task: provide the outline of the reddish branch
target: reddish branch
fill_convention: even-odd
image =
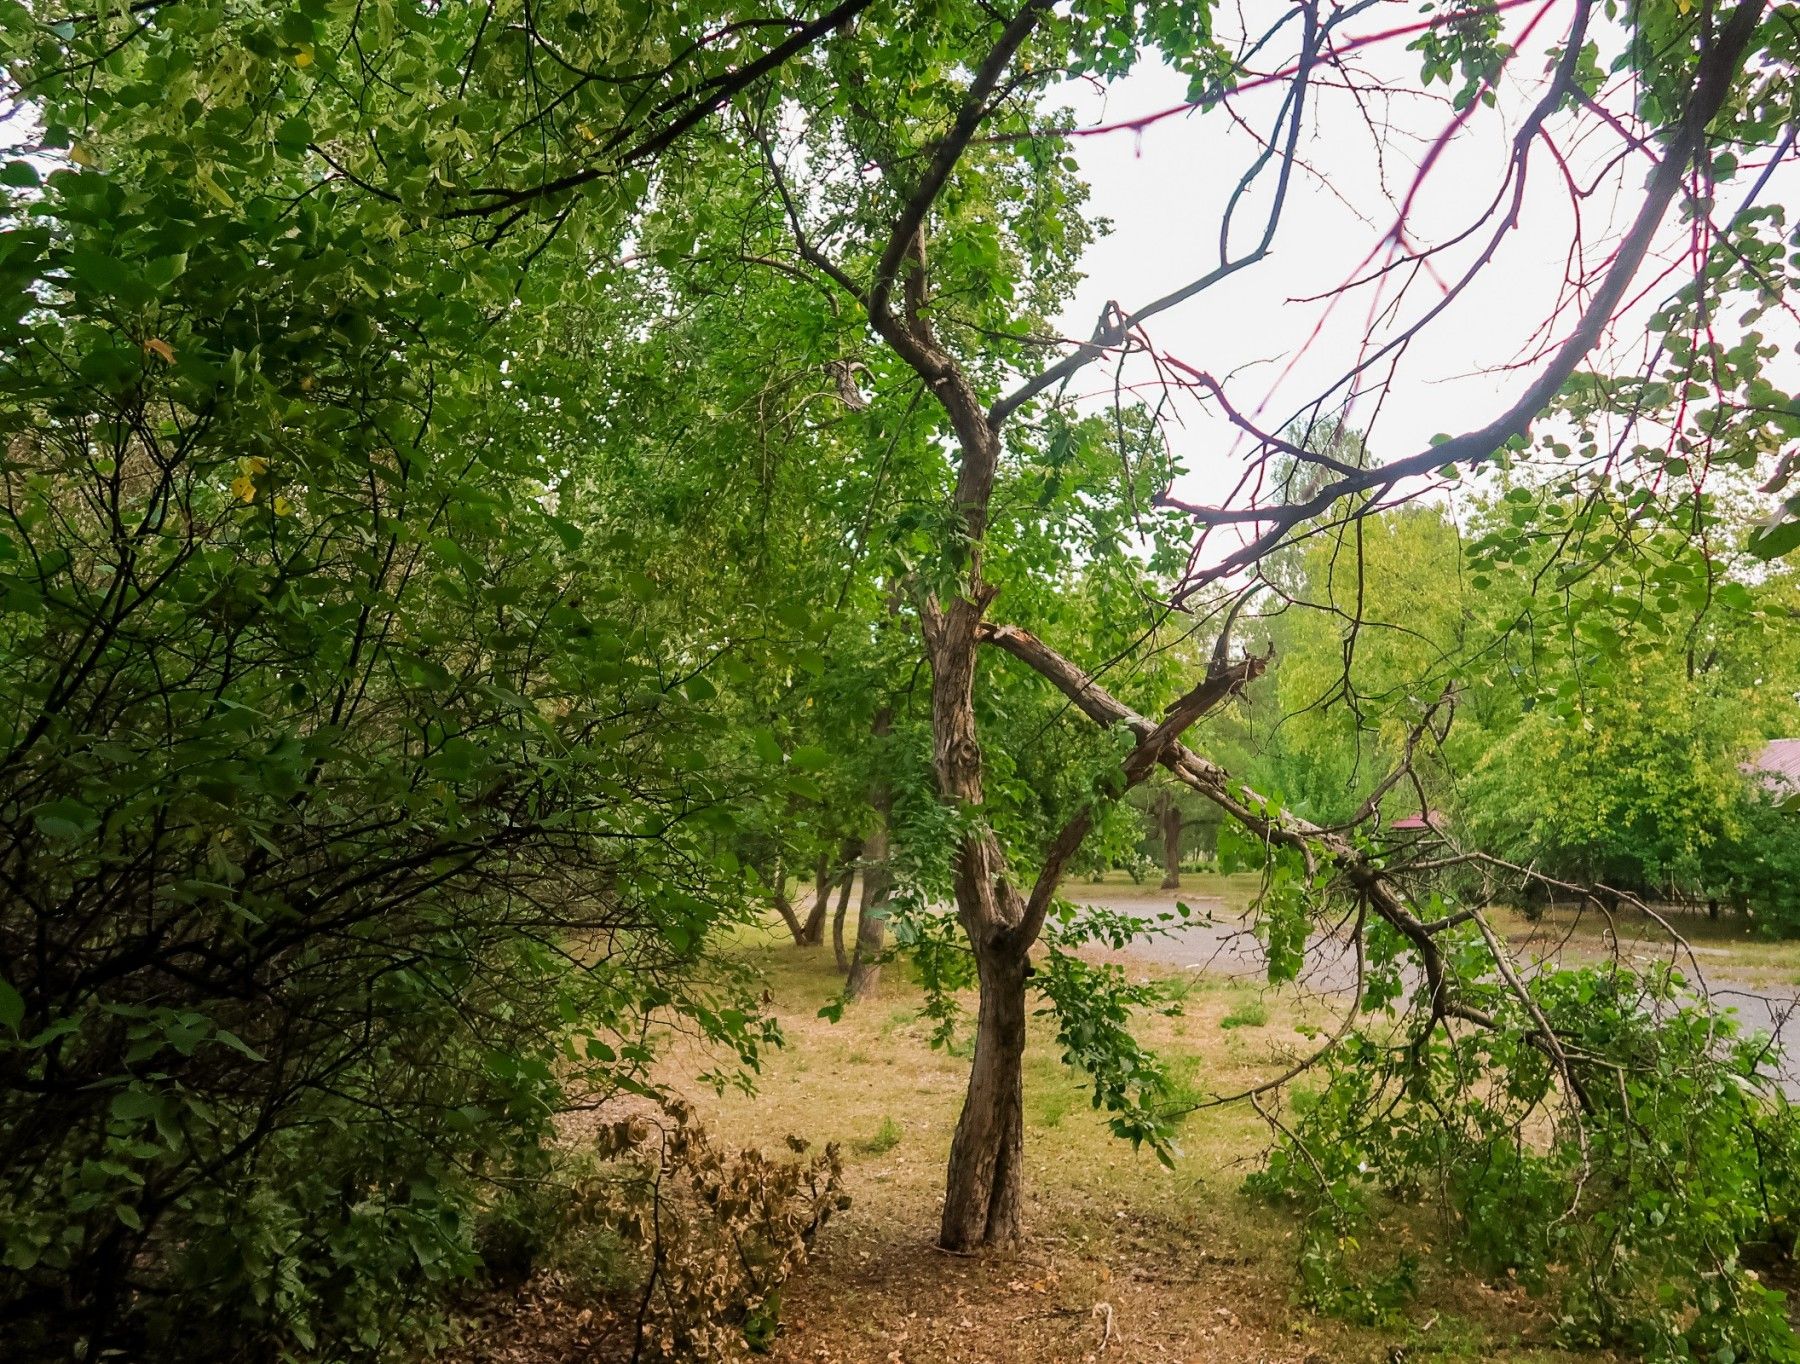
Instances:
[[[1664,155],[1650,178],[1644,201],[1576,326],[1529,388],[1506,410],[1487,425],[1397,461],[1340,478],[1303,501],[1272,506],[1196,508],[1193,513],[1206,525],[1260,521],[1269,527],[1213,567],[1192,572],[1180,596],[1256,562],[1282,544],[1294,528],[1322,514],[1340,500],[1364,492],[1387,493],[1402,481],[1427,474],[1447,464],[1481,464],[1527,430],[1599,341],[1613,319],[1693,161],[1703,151],[1707,127],[1722,108],[1765,9],[1765,0],[1747,0],[1732,13],[1700,59],[1695,85],[1681,117],[1666,138]]]

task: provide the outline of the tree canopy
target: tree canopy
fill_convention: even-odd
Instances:
[[[1,1303],[40,1346],[188,1358],[381,1356],[435,1337],[446,1283],[472,1270],[495,1192],[548,1167],[559,1110],[656,1090],[654,1037],[671,1022],[720,1048],[719,1083],[746,1082],[778,1033],[720,943],[810,873],[825,893],[864,872],[860,951],[875,961],[887,922],[921,969],[947,1040],[961,986],[979,990],[968,1096],[949,1159],[939,1241],[952,1252],[1016,1245],[1023,1233],[1022,1065],[1032,996],[1120,1136],[1164,1152],[1178,1118],[1164,1071],[1128,1027],[1159,995],[1078,949],[1141,927],[1067,904],[1063,877],[1136,844],[1135,791],[1156,777],[1219,812],[1225,858],[1258,871],[1271,978],[1292,979],[1319,927],[1351,925],[1368,1017],[1333,1039],[1353,1065],[1305,1134],[1336,1152],[1323,1185],[1499,1146],[1539,1114],[1555,1129],[1535,1188],[1579,1199],[1590,1149],[1687,1153],[1725,1128],[1745,1185],[1757,1163],[1754,1053],[1691,1043],[1642,1061],[1644,1011],[1685,1008],[1681,983],[1522,978],[1484,916],[1499,881],[1596,897],[1680,889],[1769,902],[1786,835],[1739,771],[1758,740],[1794,729],[1795,398],[1785,390],[1797,247],[1779,198],[1795,143],[1796,10],[1763,2],[1274,5],[1239,15],[1194,0],[792,5],[157,0],[124,7],[0,0],[0,196],[0,826]],[[1304,149],[1326,121],[1359,116],[1378,152],[1394,124],[1368,104],[1401,93],[1425,110],[1365,262],[1329,299],[1369,313],[1362,336],[1296,411],[1159,343],[1162,321],[1278,261],[1297,181],[1334,182]],[[1208,176],[1223,207],[1150,297],[1109,302],[1090,330],[1066,322],[1088,248],[1126,206],[1090,201],[1075,146],[1187,116],[1236,128]],[[1566,268],[1504,401],[1420,448],[1389,449],[1377,419],[1537,206],[1543,183],[1565,204]],[[1068,93],[1156,66],[1187,82],[1180,108],[1083,128]],[[1419,208],[1448,145],[1481,131],[1505,150],[1447,229]],[[1758,1290],[1708,1223],[1718,1277],[1679,1291],[1719,1340]],[[1463,1092],[1458,1142],[1421,1134],[1456,1077],[1493,1064],[1519,1076],[1504,1098]],[[1401,806],[1449,810],[1456,837],[1396,853],[1382,826]],[[1405,1062],[1415,1067],[1388,1129],[1367,1126]],[[1610,1086],[1637,1066],[1656,1089],[1640,1110]]]

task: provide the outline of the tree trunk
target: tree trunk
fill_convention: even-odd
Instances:
[[[864,869],[855,946],[846,987],[846,997],[853,1001],[874,994],[878,985],[880,973],[879,958],[884,946],[886,916],[893,883],[891,867],[888,825],[891,802],[885,783],[877,783],[871,794],[871,802],[876,814],[875,826],[864,845],[863,855]]]
[[[892,810],[892,791],[887,781],[878,775],[870,784],[868,800],[874,817],[873,828],[863,844],[862,859],[864,868],[855,946],[845,990],[846,999],[853,1001],[875,993],[880,975],[879,958],[884,945],[886,916],[893,883],[889,826]],[[884,752],[892,727],[892,708],[882,704],[872,717],[871,732],[878,750]],[[898,612],[899,598],[890,592],[887,615],[891,618]],[[878,760],[875,770],[883,770]]]
[[[1161,792],[1159,811],[1162,831],[1164,874],[1161,889],[1180,889],[1183,817],[1179,804],[1171,792]]]
[[[1022,1103],[1022,1061],[1026,1037],[1026,987],[1028,952],[1005,943],[977,947],[980,1001],[973,1062],[965,1102],[951,1147],[939,1242],[947,1250],[964,1251],[983,1246],[1016,1247],[1021,1237],[1023,1130]]]
[[[787,894],[785,884],[776,884],[771,891],[771,902],[783,920],[796,945],[804,945],[805,926],[799,919]]]
[[[832,862],[829,853],[822,853],[819,857],[815,876],[816,898],[800,935],[796,940],[799,946],[816,946],[822,942],[830,897],[835,881],[831,874]]]
[[[769,900],[780,916],[797,945],[802,944],[804,927],[795,911],[787,892],[787,877],[783,858],[778,855],[775,859],[773,868],[766,880],[769,890]]]
[[[848,972],[850,964],[845,941],[845,927],[848,903],[856,872],[855,857],[847,858],[848,864],[843,871],[841,884],[833,918],[833,944],[837,967],[840,972]]]

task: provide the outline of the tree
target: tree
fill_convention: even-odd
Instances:
[[[814,467],[847,456],[844,485],[892,449],[881,527],[928,665],[933,814],[896,789],[896,809],[936,820],[982,999],[969,1092],[950,1158],[941,1240],[955,1250],[1017,1240],[1022,1166],[1020,1079],[1030,953],[1055,920],[1058,881],[1127,791],[1161,766],[1273,849],[1267,912],[1304,944],[1307,906],[1346,898],[1417,958],[1425,983],[1420,1046],[1449,1021],[1516,1029],[1576,1093],[1576,1066],[1515,976],[1521,1011],[1501,1021],[1445,952],[1443,904],[1384,864],[1355,830],[1324,828],[1182,743],[1183,733],[1257,675],[1260,655],[1233,662],[1222,643],[1204,677],[1130,676],[1116,689],[1069,656],[1145,658],[1131,647],[1172,607],[1204,616],[1302,541],[1359,528],[1425,480],[1500,463],[1528,446],[1531,426],[1571,384],[1597,387],[1628,433],[1659,416],[1675,431],[1666,448],[1596,447],[1591,462],[1650,481],[1703,468],[1715,448],[1755,462],[1800,421],[1764,371],[1761,340],[1722,335],[1714,322],[1727,300],[1783,308],[1781,223],[1757,198],[1772,171],[1760,170],[1744,209],[1718,225],[1710,201],[1746,147],[1785,159],[1794,27],[1758,0],[1728,10],[1657,0],[1606,26],[1589,0],[1507,32],[1508,4],[1381,25],[1368,7],[1299,4],[1233,45],[1203,4],[1023,1],[1006,12],[961,2],[915,11],[861,2],[787,13],[667,6],[622,40],[576,5],[332,14],[257,9],[228,29],[205,6],[177,1],[138,15],[80,15],[9,38],[57,146],[90,134],[95,83],[104,91],[99,120],[135,121],[147,165],[166,154],[198,201],[247,200],[278,222],[287,202],[329,201],[369,241],[395,241],[394,266],[419,313],[476,258],[490,282],[510,271],[528,311],[616,290],[618,336],[665,335],[672,308],[766,270],[811,307],[787,338],[833,402],[866,370],[864,429],[909,438],[831,447],[794,435]],[[1647,172],[1624,231],[1597,262],[1579,248],[1519,397],[1478,426],[1395,458],[1343,458],[1265,429],[1227,383],[1153,344],[1152,321],[1270,259],[1315,109],[1357,52],[1405,43],[1419,52],[1420,86],[1452,86],[1449,119],[1413,178],[1416,192],[1451,138],[1484,114],[1521,49],[1548,50],[1550,75],[1507,132],[1509,152],[1493,202],[1471,225],[1425,244],[1408,194],[1349,291],[1458,260],[1443,296],[1360,350],[1314,408],[1332,411],[1467,294],[1517,223],[1527,179],[1586,129],[1617,139],[1621,164]],[[1224,109],[1253,87],[1276,97],[1222,213],[1217,263],[1144,305],[1108,306],[1088,341],[1061,342],[1051,326],[1092,228],[1067,155],[1072,128],[1043,105],[1062,81],[1118,76],[1154,54],[1191,79],[1189,111]],[[1031,670],[1032,696],[1060,695],[1101,726],[1074,781],[1035,806],[1004,788],[992,701],[1016,683],[981,657],[994,651]],[[1655,316],[1663,342],[1645,378],[1581,374],[1614,324],[1679,202],[1694,275]],[[1214,505],[1173,495],[1174,460],[1160,442],[1166,400],[1206,412],[1249,443],[1244,479]],[[1109,610],[1058,649],[1029,627],[1064,624],[1043,584],[1069,584],[1079,563]],[[736,487],[741,446],[671,438],[694,485]],[[1119,361],[1112,412],[1083,412],[1066,390],[1100,361]],[[1084,1057],[1127,1132],[1154,1133],[1139,1093]],[[1052,949],[1043,986],[1060,1009],[1080,1008],[1076,958]],[[749,335],[735,355],[757,377],[768,337]],[[686,394],[692,434],[718,418],[701,394]],[[1755,541],[1769,555],[1792,546],[1783,521]],[[274,130],[268,152],[245,156],[246,128]],[[242,72],[243,94],[214,98],[220,71]],[[553,422],[566,394],[554,393],[531,415]],[[1267,479],[1282,459],[1318,477]],[[734,338],[707,333],[714,354],[731,354]],[[1569,171],[1572,206],[1589,197]]]
[[[981,644],[1000,641],[1074,695],[1092,682],[1052,652],[985,620],[1002,586],[987,561],[1008,435],[1053,386],[1112,350],[1139,345],[1149,318],[1262,258],[1277,229],[1309,77],[1343,18],[1302,8],[1299,61],[1284,74],[1293,91],[1281,114],[1287,152],[1273,138],[1247,179],[1273,157],[1280,169],[1266,231],[1255,249],[1233,258],[1227,241],[1217,268],[1141,309],[1105,315],[1093,339],[1009,390],[1002,382],[1007,365],[1030,364],[1017,338],[1032,336],[1048,269],[1030,254],[1045,235],[1043,218],[1020,208],[1015,185],[1043,183],[1048,164],[1034,102],[1020,96],[1075,74],[1116,71],[1151,43],[1202,84],[1234,72],[1235,58],[1211,44],[1203,15],[1180,7],[1137,9],[1078,6],[1066,15],[1028,0],[1006,17],[943,16],[951,58],[921,94],[874,93],[888,70],[842,43],[824,65],[837,78],[802,99],[809,194],[792,187],[799,152],[782,155],[763,131],[772,187],[788,220],[797,257],[863,307],[873,330],[921,379],[941,407],[955,451],[955,483],[918,609],[932,675],[934,767],[940,797],[962,814],[955,879],[957,912],[974,952],[982,1002],[970,1087],[950,1157],[941,1241],[949,1249],[1017,1241],[1021,1151],[1019,1091],[1027,965],[1062,873],[1094,822],[1091,807],[1081,807],[1040,851],[1025,879],[985,816],[984,765],[976,702]],[[1268,452],[1324,467],[1331,476],[1288,501],[1186,510],[1208,528],[1250,522],[1264,527],[1214,562],[1187,574],[1177,602],[1263,559],[1346,499],[1360,516],[1409,478],[1465,463],[1482,464],[1522,437],[1603,336],[1693,163],[1712,165],[1712,139],[1747,131],[1767,141],[1775,126],[1746,99],[1740,79],[1751,51],[1785,51],[1790,40],[1754,1],[1692,25],[1658,9],[1639,23],[1680,37],[1638,72],[1658,96],[1643,109],[1663,150],[1632,228],[1599,276],[1568,339],[1552,351],[1523,395],[1491,422],[1421,453],[1378,464],[1352,465],[1258,431],[1233,412],[1216,380],[1185,366],[1185,382],[1217,401]],[[1224,668],[1176,702],[1163,722],[1138,731],[1116,781],[1129,788],[1176,754],[1180,733],[1254,674],[1248,664]],[[1554,81],[1518,136],[1508,182],[1522,184],[1525,160],[1547,117],[1594,84],[1587,5],[1579,5],[1563,39]],[[1463,62],[1472,74],[1459,102],[1461,123],[1504,61],[1494,24],[1439,30],[1427,24],[1427,73]],[[1027,293],[1021,315],[982,308],[1010,263],[983,224],[1011,219]],[[1196,784],[1268,837],[1281,830],[1304,845],[1312,834],[1229,794],[1230,781],[1196,769]],[[1407,917],[1402,898],[1381,891],[1382,914]],[[1129,712],[1097,705],[1107,724],[1129,723]],[[1622,66],[1641,60],[1642,45],[1621,54]],[[836,183],[816,166],[840,167]]]

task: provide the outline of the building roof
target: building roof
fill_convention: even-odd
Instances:
[[[1764,785],[1773,790],[1800,790],[1800,738],[1771,739],[1750,765],[1753,771],[1760,774]]]
[[[1389,825],[1390,830],[1399,831],[1421,831],[1429,829],[1434,830],[1442,828],[1445,822],[1443,814],[1435,809],[1431,809],[1394,820]]]

